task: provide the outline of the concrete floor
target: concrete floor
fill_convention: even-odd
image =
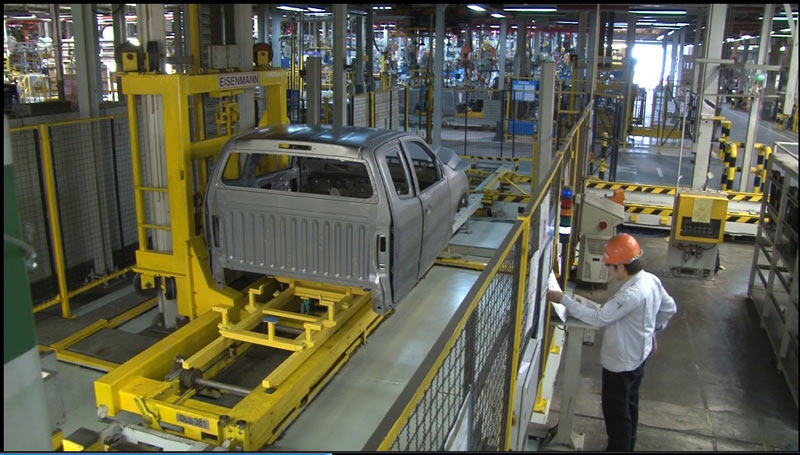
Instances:
[[[640,419],[636,451],[673,451],[696,450],[718,451],[798,450],[798,420],[797,411],[783,375],[775,368],[775,356],[763,330],[759,326],[757,314],[746,295],[754,244],[725,242],[721,247],[721,263],[725,267],[712,282],[699,278],[672,277],[668,272],[665,236],[646,231],[631,232],[638,237],[644,251],[643,261],[646,269],[660,277],[666,289],[676,300],[678,311],[658,340],[658,351],[648,359],[640,392]],[[584,450],[604,451],[607,441],[600,403],[601,379],[600,348],[603,335],[599,332],[593,345],[583,347],[580,393],[576,411],[574,430],[585,434]],[[604,290],[579,287],[577,293],[603,303],[619,288],[620,283],[612,283]],[[559,378],[549,423],[555,426],[561,399]]]

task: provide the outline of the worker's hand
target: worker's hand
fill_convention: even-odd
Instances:
[[[656,353],[658,348],[657,344],[657,340],[655,334],[653,337],[652,346],[652,350],[651,355]]]
[[[547,296],[548,300],[553,302],[560,303],[564,295],[563,292],[555,290],[548,290],[547,292]]]

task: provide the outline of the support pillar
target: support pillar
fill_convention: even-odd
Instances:
[[[356,51],[353,63],[354,78],[353,79],[355,93],[364,93],[364,21],[362,16],[358,15],[355,18]]]
[[[64,73],[63,66],[62,45],[61,22],[59,16],[59,4],[50,4],[51,24],[53,28],[52,35],[54,55],[56,76],[58,96],[59,101],[64,101]],[[7,29],[4,22],[4,28]]]
[[[586,83],[584,91],[592,94],[587,99],[585,94],[583,106],[592,102],[592,96],[594,91],[595,85],[598,54],[600,25],[599,14],[599,4],[597,10],[589,15],[589,26],[586,56]]]
[[[127,41],[126,25],[125,8],[126,10],[125,4],[112,4],[112,19],[114,39],[114,45],[117,46]]]
[[[307,106],[307,119],[306,123],[311,126],[320,126],[321,98],[321,57],[309,57],[306,62]]]
[[[679,44],[679,33],[672,33],[670,43],[671,49],[670,71],[668,80],[669,82],[668,86],[675,86],[677,65],[678,52]]]
[[[796,103],[796,99],[798,87],[798,39],[800,35],[798,31],[798,21],[793,20],[791,4],[784,4],[784,10],[787,17],[792,36],[791,55],[787,83],[785,87],[785,94],[782,113],[788,116],[792,114],[794,104]],[[786,52],[789,53],[789,48]]]
[[[273,7],[271,8],[272,22],[272,26],[271,30],[272,36],[271,42],[273,54],[272,68],[281,68],[282,63],[281,60],[281,45],[280,41],[281,29],[281,12],[277,8]]]
[[[635,43],[636,28],[637,16],[628,12],[628,21],[626,39],[625,60],[625,66],[624,78],[626,85],[626,89],[624,103],[624,114],[623,121],[618,130],[618,137],[624,146],[627,141],[628,129],[631,123],[633,88],[634,62],[632,54],[633,47]]]
[[[257,31],[257,36],[258,42],[262,43],[266,43],[267,41],[269,27],[268,20],[269,22],[268,9],[268,5],[264,4],[257,4],[257,20],[258,24]]]
[[[502,18],[500,26],[500,40],[498,52],[499,54],[499,61],[498,88],[501,92],[500,96],[502,96],[502,92],[505,88],[505,77],[507,37],[507,30],[508,26],[506,18]]]
[[[556,81],[555,72],[555,63],[546,61],[540,64],[540,77],[539,90],[540,94],[538,132],[538,155],[536,165],[536,173],[535,180],[532,184],[532,188],[536,188],[546,177],[551,164],[553,152],[553,126],[555,102],[555,85]]]
[[[586,78],[586,64],[587,60],[586,56],[587,38],[587,28],[589,17],[588,11],[581,11],[579,14],[577,40],[577,46],[576,53],[578,56],[578,65],[579,73],[577,79],[580,81],[577,87],[582,87]]]
[[[597,77],[597,69],[599,45],[600,40],[599,31],[600,4],[597,4],[594,14],[590,15],[589,45],[587,52],[592,58],[591,62],[587,62],[589,72],[590,76],[587,81],[589,94],[587,101],[581,106],[584,107],[593,102]],[[583,144],[585,148],[584,156],[588,157],[592,151],[593,145],[593,130],[595,109],[591,108],[588,121],[589,126],[587,137]]]
[[[442,90],[443,82],[442,78],[444,57],[445,11],[448,5],[436,3],[435,28],[435,44],[430,57],[434,58],[433,65],[433,108],[432,145],[435,151],[441,144],[442,102]]]
[[[753,160],[754,145],[756,141],[758,126],[761,115],[762,98],[758,97],[754,97],[751,103],[749,110],[747,133],[745,144],[744,156],[741,167],[741,178],[739,186],[739,191],[751,191],[752,186],[751,171]],[[767,57],[769,54],[771,41],[770,36],[772,28],[774,9],[774,4],[765,4],[757,60],[757,65],[765,65]],[[766,71],[761,70],[757,70],[755,75],[762,75],[766,76]],[[756,93],[765,94],[763,88]]]
[[[514,76],[517,77],[523,76],[523,71],[522,67],[527,53],[527,29],[528,19],[522,18],[517,21],[518,26],[517,29],[517,37],[516,50],[514,59]]]
[[[257,41],[260,43],[267,43],[269,40],[269,24],[270,20],[269,13],[269,7],[265,4],[257,4]],[[256,118],[263,114],[266,108],[266,90],[260,87],[257,91],[258,95],[258,113],[256,114]]]
[[[373,74],[374,76],[375,67],[374,22],[374,14],[372,8],[367,8],[367,13],[364,26],[365,32],[365,45],[364,62],[366,69],[366,76],[365,83],[367,91],[374,91]],[[315,37],[316,35],[316,28],[315,30]]]
[[[347,4],[334,4],[333,9],[333,121],[333,127],[339,127],[343,126],[347,123],[346,85],[345,70],[346,60]]]
[[[676,78],[674,83],[676,87],[681,87],[683,80],[683,73],[684,57],[686,38],[686,29],[682,28],[679,32],[678,53],[678,59],[676,65]]]
[[[698,121],[698,131],[694,143],[693,153],[695,157],[695,162],[691,185],[693,189],[703,189],[707,187],[709,166],[712,146],[711,142],[714,129],[714,123],[712,119],[716,112],[719,72],[719,64],[713,63],[704,63],[700,72],[701,76],[701,86],[697,104],[699,110]],[[711,4],[708,17],[704,42],[704,51],[703,55],[705,59],[720,59],[724,40],[724,34],[727,9],[727,4]]]
[[[75,32],[75,49],[78,68],[76,72],[78,85],[78,94],[80,117],[86,118],[99,116],[99,104],[102,99],[102,81],[99,57],[99,46],[96,17],[90,4],[72,4],[71,8]]]
[[[233,4],[235,25],[234,29],[235,33],[235,41],[240,51],[240,67],[242,71],[253,71],[253,39],[252,35],[253,23],[252,6],[249,4]],[[257,123],[255,112],[255,88],[245,88],[242,94],[236,96],[240,115],[238,127],[239,132],[255,127]]]

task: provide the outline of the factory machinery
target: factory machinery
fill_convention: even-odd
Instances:
[[[277,441],[288,445],[294,436],[286,429],[336,375],[371,332],[388,317],[373,312],[370,292],[359,288],[241,273],[228,281],[231,285],[218,289],[210,271],[208,253],[199,220],[205,188],[217,154],[232,135],[240,115],[235,97],[246,89],[260,87],[274,108],[266,110],[258,125],[287,123],[285,73],[258,66],[251,72],[225,72],[191,75],[145,73],[141,52],[123,52],[122,87],[127,94],[139,246],[134,284],[141,292],[157,294],[164,325],[177,330],[94,383],[98,416],[110,424],[100,433],[82,429],[64,438],[62,447],[69,451],[118,450],[205,450],[216,447],[229,450],[259,450]],[[432,304],[453,310],[481,272],[469,269],[477,262],[453,259],[446,269],[444,283],[457,277],[463,288]],[[201,96],[219,99],[216,118],[217,137],[205,138]],[[490,238],[503,239],[515,220],[518,212],[507,207],[510,223],[470,222],[470,230],[497,230]],[[499,244],[460,248],[486,266]],[[423,325],[398,334],[396,344],[438,334]],[[470,206],[457,218],[453,233],[481,206],[481,195],[470,196]],[[160,179],[149,170],[156,162],[165,170]],[[507,183],[520,179],[518,174],[502,174]],[[533,358],[535,349],[527,349],[528,364],[539,363]],[[305,412],[309,419],[325,417],[323,412]],[[427,280],[421,287],[438,285],[439,279]],[[391,404],[395,398],[385,393],[385,402]],[[535,390],[538,381],[526,381]],[[307,432],[299,440],[310,441]]]
[[[139,245],[135,285],[145,292],[157,291],[163,316],[181,328],[94,383],[99,418],[117,417],[102,435],[83,430],[63,440],[65,450],[127,450],[155,445],[170,450],[192,450],[182,442],[169,446],[170,434],[182,441],[195,441],[201,446],[220,446],[230,449],[256,450],[273,441],[309,399],[317,393],[382,318],[372,311],[369,294],[362,289],[267,277],[243,277],[232,286],[218,290],[209,271],[208,254],[198,221],[205,186],[215,157],[233,133],[240,114],[234,98],[246,88],[261,87],[275,107],[266,111],[259,124],[287,123],[285,72],[260,69],[252,72],[190,75],[143,73],[139,54],[124,53],[123,87],[128,99]],[[204,136],[200,96],[206,95],[220,100],[216,118],[218,136],[207,140]],[[147,428],[140,429],[121,424],[126,414],[138,415]],[[148,165],[160,160],[166,170],[161,181],[148,173]],[[149,142],[159,129],[163,134],[163,144]],[[196,120],[191,137],[190,103]],[[158,218],[159,202],[169,215]]]

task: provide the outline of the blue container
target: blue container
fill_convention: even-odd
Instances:
[[[536,122],[522,121],[517,121],[511,120],[509,123],[509,130],[514,134],[526,135],[533,136],[536,125]]]

